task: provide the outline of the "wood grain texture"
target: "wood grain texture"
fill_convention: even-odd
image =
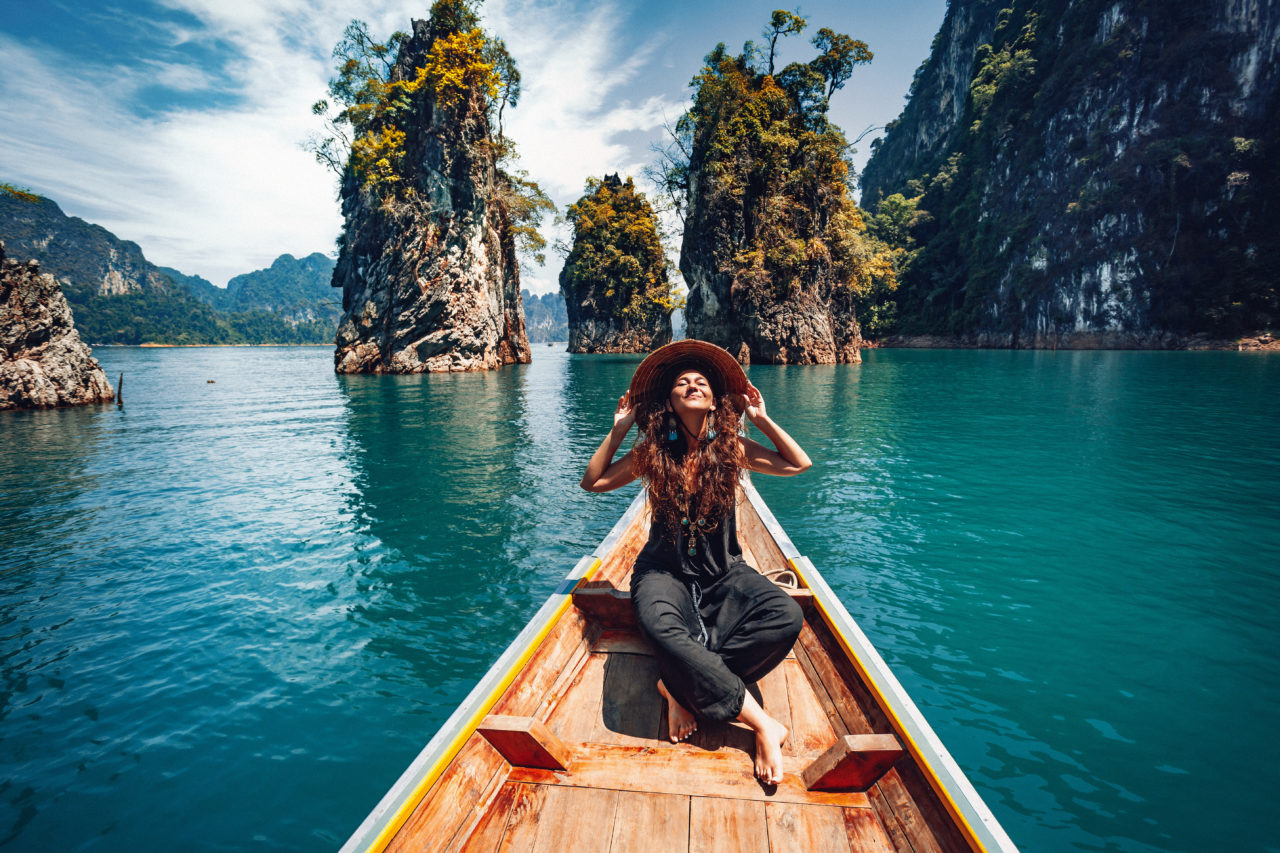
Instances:
[[[648,511],[641,513],[628,529],[620,538],[611,551],[602,559],[602,563],[593,576],[593,580],[608,580],[618,589],[629,589],[629,584],[625,582],[633,568],[635,560],[647,540],[649,526]]]
[[[844,809],[842,813],[850,848],[857,853],[895,853],[895,849],[874,811],[861,809]]]
[[[845,735],[801,772],[801,776],[809,790],[864,790],[876,782],[905,752],[895,735]]]
[[[740,542],[751,551],[756,561],[751,564],[763,573],[788,568],[788,564],[779,547],[749,502],[740,493],[738,504],[738,529]]]
[[[609,580],[595,580],[581,584],[572,593],[573,605],[593,622],[605,628],[616,629],[637,629],[637,623],[629,592],[615,588]]]
[[[895,853],[913,853],[910,842],[902,825],[877,784],[867,791],[872,809],[883,826]]]
[[[477,726],[477,730],[512,766],[534,767],[552,770],[567,770],[572,762],[572,750],[558,738],[537,718],[489,715]]]
[[[957,853],[971,849],[963,834],[938,795],[929,783],[921,770],[912,761],[902,761],[895,768],[899,780],[910,796],[924,821],[931,827],[936,841],[943,850],[949,853]]]
[[[687,853],[689,847],[690,797],[686,796],[632,792],[619,793],[612,835],[608,849],[610,853],[650,853],[655,850],[664,853]]]
[[[768,850],[768,829],[764,802],[700,797],[692,797],[690,807],[689,853],[748,853]]]
[[[874,715],[882,721],[881,728],[875,729],[863,702],[870,700],[867,691],[860,686],[856,694],[849,684],[845,673],[832,661],[831,653],[820,641],[814,626],[825,629],[819,620],[807,620],[798,640],[798,645],[807,659],[808,667],[811,671],[810,678],[816,689],[820,686],[828,694],[832,708],[849,734],[889,733],[893,731],[877,704],[874,709]]]
[[[911,850],[915,853],[942,853],[943,849],[936,839],[932,829],[922,815],[899,777],[898,771],[894,769],[885,774],[875,787],[879,790],[909,843]]]
[[[895,731],[889,717],[867,686],[863,683],[857,670],[845,653],[827,624],[820,618],[806,621],[809,637],[806,643],[806,632],[802,631],[800,639],[829,689],[837,686],[853,698],[851,704],[832,692],[832,697],[843,711],[856,709],[865,722],[867,731],[853,731],[856,722],[846,717],[851,733],[901,733]]]
[[[785,659],[779,669],[784,672],[791,718],[793,723],[788,743],[795,754],[812,757],[828,749],[836,742],[837,736],[827,712],[819,700],[813,684],[798,661]]]
[[[612,830],[616,814],[618,795],[616,791],[536,785],[531,785],[517,795],[500,850],[515,853],[598,853],[603,847],[602,842]]]
[[[570,607],[551,630],[523,669],[491,709],[490,713],[513,716],[536,716],[552,685],[556,683],[561,673],[575,657],[582,643],[590,644],[586,619],[575,609]]]
[[[705,752],[687,744],[667,745],[655,748],[587,743],[575,746],[575,757],[572,771],[566,773],[528,768],[513,768],[508,778],[513,781],[539,784],[687,795],[694,791],[700,796],[805,803],[869,809],[870,803],[865,793],[808,791],[797,774],[802,768],[796,759],[784,757],[784,776],[781,784],[765,789],[754,777],[752,756],[735,751]]]
[[[481,807],[479,818],[472,827],[465,831],[460,831],[448,848],[449,853],[494,853],[500,845],[519,786],[517,784],[500,780],[498,791],[488,804]]]
[[[445,848],[464,824],[468,824],[485,794],[490,791],[495,778],[506,774],[509,767],[498,752],[480,735],[472,734],[451,763],[415,808],[413,812],[385,849],[389,853],[404,851],[437,851]]]
[[[843,809],[832,807],[804,806],[786,803],[767,803],[766,808],[769,848],[770,853],[849,853],[850,848],[843,815]]]

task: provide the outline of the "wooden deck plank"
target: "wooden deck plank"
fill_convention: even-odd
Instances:
[[[586,619],[571,606],[552,629],[527,664],[489,712],[495,714],[513,716],[536,716],[551,688],[568,665],[576,656],[582,643],[591,644]]]
[[[791,717],[793,723],[788,744],[795,755],[813,756],[821,753],[836,743],[838,737],[825,710],[819,701],[814,687],[798,661],[784,660],[780,668],[785,672],[786,685]]]
[[[896,768],[896,777],[909,796],[924,823],[930,827],[936,841],[941,848],[949,853],[967,853],[971,849],[949,812],[920,769],[912,761],[901,761]]]
[[[872,808],[885,831],[895,853],[914,853],[904,828],[877,784],[867,791]]]
[[[688,796],[634,792],[620,792],[618,798],[612,837],[608,849],[610,853],[647,853],[658,850],[668,853],[687,853],[689,848],[690,800]]]
[[[902,784],[897,769],[887,772],[876,785],[902,829],[914,853],[944,853],[941,846],[907,790]]]
[[[768,850],[768,830],[764,803],[756,801],[699,797],[692,797],[690,807],[689,853],[749,853]]]
[[[512,768],[509,778],[513,781],[537,784],[685,795],[694,792],[701,796],[870,808],[867,793],[807,791],[798,775],[804,760],[784,757],[784,779],[778,786],[765,789],[754,777],[752,756],[735,751],[705,752],[687,744],[669,745],[652,748],[587,743],[575,746],[575,762],[569,772],[550,771],[533,768]]]
[[[895,850],[876,814],[873,810],[853,809],[843,809],[842,814],[850,848],[855,853],[895,853]]]
[[[856,677],[851,672],[847,674],[834,662],[828,646],[824,646],[819,637],[817,630],[828,631],[819,620],[807,620],[801,632],[798,643],[806,655],[811,672],[810,677],[816,690],[820,684],[828,693],[834,710],[850,734],[894,733],[877,704],[870,717],[864,702],[869,701],[869,697],[859,683],[857,693],[849,686],[848,676]],[[880,728],[875,728],[871,716],[879,716],[882,721]]]
[[[793,650],[797,662],[800,666],[803,674],[808,680],[816,698],[823,709],[836,735],[840,736],[851,733],[840,712],[836,706],[814,665],[805,647],[801,642],[797,641]]]
[[[430,789],[385,849],[387,853],[403,851],[438,851],[445,847],[464,824],[469,822],[485,794],[491,790],[495,777],[504,775],[509,767],[498,752],[481,736],[473,733],[464,744],[455,759]]]
[[[788,568],[787,562],[779,547],[749,503],[740,496],[738,503],[738,528],[740,544],[751,551],[756,561],[750,564],[763,573]]]
[[[600,632],[598,626],[587,626],[583,639],[569,656],[556,679],[548,689],[536,712],[530,715],[544,721],[548,720],[561,700],[566,696],[568,686],[577,675],[598,639]]]
[[[838,808],[807,806],[785,803],[768,803],[766,807],[769,847],[770,853],[849,853],[850,849],[843,816],[843,810]]]
[[[601,836],[610,832],[614,822],[618,796],[617,791],[581,789],[553,786],[529,786],[538,790],[528,793],[513,809],[512,816],[500,850],[516,853],[596,853],[601,850]]]
[[[461,831],[448,848],[449,853],[495,853],[501,842],[519,788],[517,784],[500,780],[499,788],[496,795],[482,811],[476,824],[467,831]]]
[[[604,671],[604,655],[589,654],[572,681],[564,688],[562,697],[547,720],[548,727],[560,738],[570,744],[598,741],[606,735],[599,721]]]
[[[593,580],[608,580],[618,589],[630,589],[627,580],[637,557],[647,540],[649,525],[647,512],[643,512],[625,533],[623,534],[592,577]]]

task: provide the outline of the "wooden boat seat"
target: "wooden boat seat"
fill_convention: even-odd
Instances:
[[[573,603],[584,615],[604,628],[634,630],[638,628],[631,603],[629,591],[617,589],[610,580],[581,581],[572,593]],[[814,597],[809,589],[782,587],[807,615],[812,608]]]

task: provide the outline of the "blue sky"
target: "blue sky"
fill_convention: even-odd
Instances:
[[[280,253],[332,252],[341,224],[333,179],[299,143],[318,127],[308,107],[323,94],[331,71],[330,50],[351,18],[361,18],[381,37],[428,13],[428,0],[120,0],[0,0],[0,178],[50,196],[67,211],[139,243],[149,260],[224,284],[231,276],[267,266]],[[562,207],[578,198],[587,177],[615,171],[640,177],[665,122],[674,122],[689,103],[689,83],[707,52],[722,40],[734,51],[759,32],[777,2],[634,2],[630,0],[489,0],[480,8],[488,31],[505,39],[521,69],[525,92],[518,108],[504,116],[507,131],[519,144],[523,166]],[[805,36],[786,40],[782,62],[812,57],[807,38],[823,25],[867,41],[876,56],[833,97],[832,116],[851,139],[898,116],[915,68],[924,60],[945,12],[945,0],[803,3],[798,9],[810,22]],[[544,269],[526,263],[522,283],[537,294],[555,289],[560,259],[551,253]],[[874,132],[861,141],[853,162],[863,166]]]

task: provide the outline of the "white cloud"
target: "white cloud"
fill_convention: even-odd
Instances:
[[[383,36],[426,14],[425,2],[354,3],[349,0],[164,0],[167,6],[194,15],[204,27],[142,24],[167,46],[200,41],[234,56],[221,73],[232,75],[235,105],[140,114],[135,108],[141,89],[160,86],[189,99],[216,84],[218,70],[149,59],[129,67],[95,65],[92,57],[67,55],[0,34],[0,93],[6,106],[6,121],[0,127],[0,158],[6,178],[55,198],[66,210],[140,244],[150,261],[223,283],[233,275],[268,265],[279,253],[330,252],[341,225],[333,179],[299,145],[318,126],[308,107],[323,94],[331,69],[330,52],[348,21],[358,16]],[[504,115],[507,133],[518,142],[523,166],[562,207],[578,198],[586,177],[614,171],[637,176],[650,156],[644,138],[658,139],[664,118],[679,114],[684,105],[662,96],[631,98],[655,44],[628,45],[624,30],[628,11],[613,4],[575,6],[564,1],[493,0],[482,9],[487,30],[505,39],[522,72],[524,91],[519,106]],[[546,269],[526,266],[523,286],[540,293],[556,288],[559,259],[552,253]]]

